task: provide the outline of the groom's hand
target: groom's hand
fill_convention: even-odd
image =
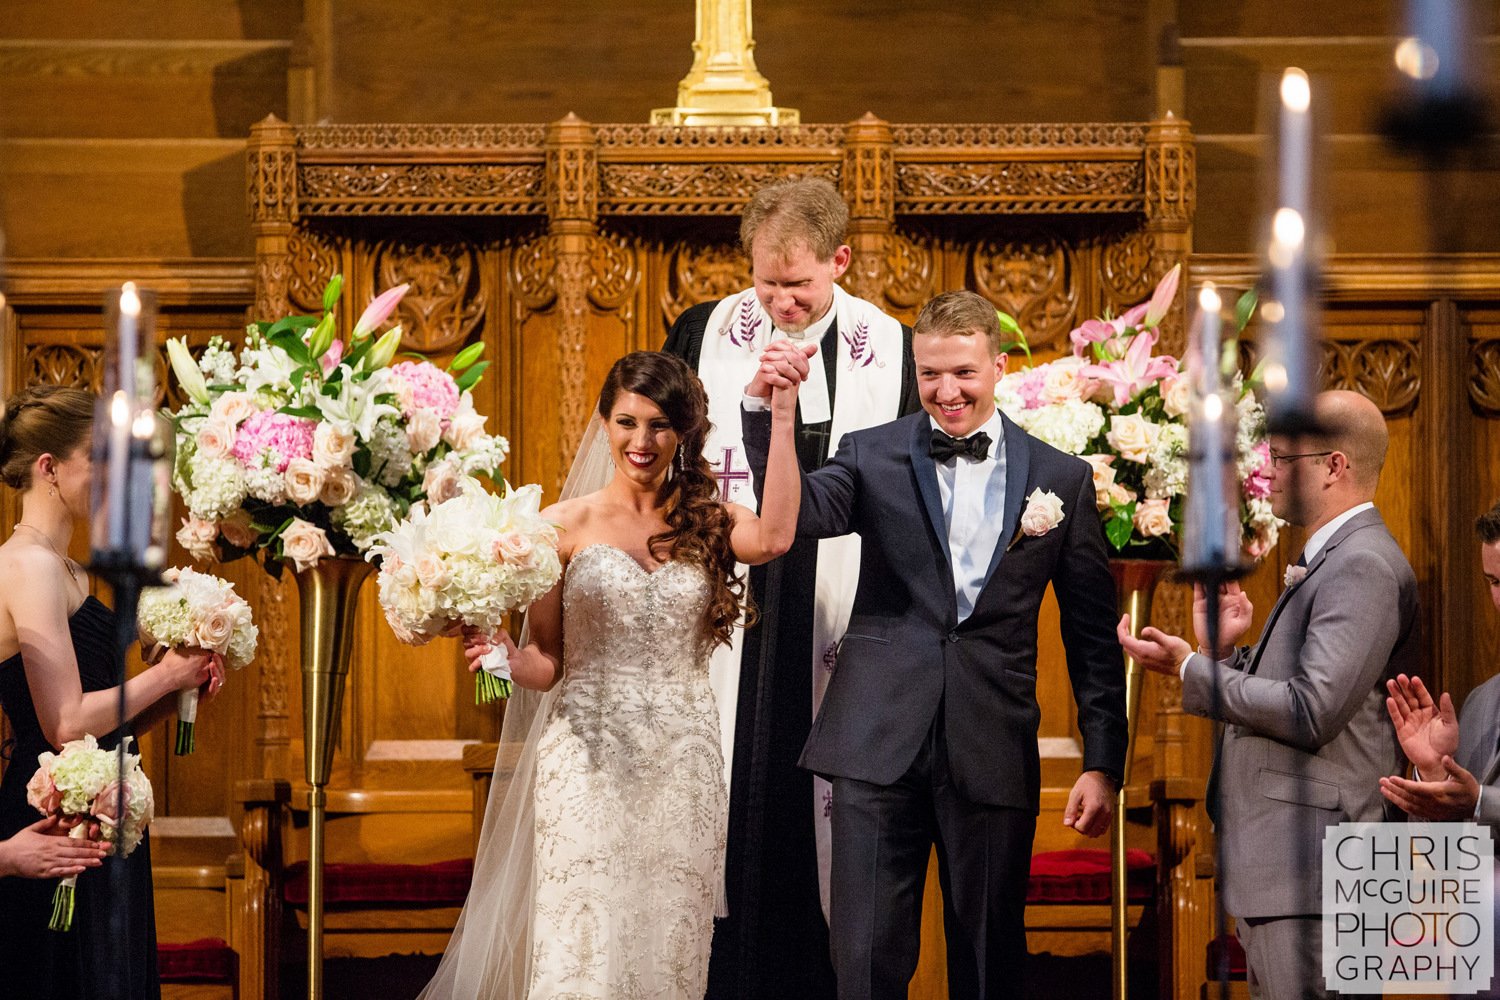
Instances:
[[[1085,837],[1096,837],[1108,830],[1113,814],[1115,791],[1112,781],[1100,771],[1087,771],[1082,773],[1075,783],[1069,795],[1063,819],[1064,824]]]
[[[755,375],[745,389],[745,394],[754,397],[769,397],[774,389],[794,388],[807,378],[809,370],[808,359],[818,351],[817,343],[798,344],[788,340],[781,340],[771,344],[761,356],[760,363]]]

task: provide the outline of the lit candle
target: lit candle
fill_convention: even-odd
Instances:
[[[1280,102],[1277,185],[1277,207],[1273,215],[1267,256],[1271,272],[1271,298],[1261,316],[1270,323],[1264,370],[1268,415],[1273,429],[1295,430],[1310,423],[1317,376],[1311,315],[1308,242],[1312,136],[1310,115],[1311,93],[1307,73],[1291,67],[1284,72],[1280,87]]]
[[[1239,515],[1236,460],[1237,410],[1223,389],[1220,369],[1222,300],[1212,282],[1205,283],[1199,292],[1195,334],[1190,345],[1189,362],[1194,393],[1189,412],[1188,484],[1184,500],[1182,570],[1206,578],[1221,578],[1235,569],[1239,562]]]

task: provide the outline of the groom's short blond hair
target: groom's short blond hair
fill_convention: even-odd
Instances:
[[[1001,354],[1001,333],[998,314],[994,305],[978,294],[968,290],[958,290],[943,293],[933,298],[923,307],[913,325],[913,336],[963,336],[981,334],[987,338],[992,358]]]

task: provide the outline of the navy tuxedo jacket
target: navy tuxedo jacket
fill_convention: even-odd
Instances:
[[[798,534],[818,538],[858,533],[862,543],[861,570],[849,627],[838,647],[835,670],[799,763],[818,774],[889,785],[909,769],[941,711],[953,779],[958,793],[978,804],[1038,810],[1040,778],[1037,737],[1040,715],[1036,694],[1037,617],[1048,583],[1054,584],[1083,744],[1083,768],[1121,777],[1127,749],[1123,655],[1115,636],[1116,601],[1090,466],[1028,435],[1005,418],[1006,487],[1003,529],[973,613],[959,624],[935,462],[927,455],[932,425],[925,410],[883,425],[847,434],[827,466],[803,476]],[[1035,489],[1054,492],[1063,502],[1064,520],[1046,535],[1028,536],[1019,529],[1026,498]],[[769,447],[770,414],[744,412],[742,416],[746,454],[762,481]]]

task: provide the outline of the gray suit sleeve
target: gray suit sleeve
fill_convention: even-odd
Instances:
[[[1269,645],[1255,676],[1200,656],[1191,657],[1184,674],[1184,707],[1196,714],[1210,715],[1211,687],[1215,673],[1220,687],[1219,719],[1311,752],[1332,740],[1342,731],[1386,670],[1403,628],[1400,587],[1389,565],[1374,552],[1355,550],[1342,555],[1337,573],[1324,578],[1312,595],[1306,631],[1298,644],[1278,631],[1261,639]],[[1295,664],[1272,664],[1276,655],[1294,655]],[[1359,580],[1357,587],[1347,585],[1350,580]]]

